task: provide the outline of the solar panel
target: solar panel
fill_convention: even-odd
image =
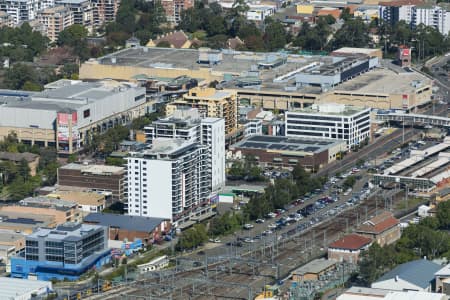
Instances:
[[[304,150],[304,151],[309,152],[314,152],[320,148],[318,147],[306,147]]]

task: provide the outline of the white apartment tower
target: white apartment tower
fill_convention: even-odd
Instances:
[[[450,30],[450,13],[445,7],[439,6],[434,6],[424,5],[422,6],[415,6],[414,11],[413,26],[416,27],[422,24],[436,28],[440,33],[444,35],[448,35]]]
[[[285,120],[286,136],[301,137],[333,139],[345,140],[349,148],[363,142],[366,138],[370,138],[370,127],[371,123],[370,116],[370,109],[346,105],[334,104],[324,104],[320,105],[313,105],[312,108],[285,112]]]
[[[208,151],[205,146],[190,141],[179,139],[157,138],[153,140],[152,149],[137,153],[132,153],[127,158],[128,204],[128,214],[134,216],[166,218],[175,223],[186,212],[208,201],[211,192],[207,160]]]
[[[183,110],[177,110],[169,117],[155,121],[150,125],[144,128],[146,139],[146,143],[151,144],[155,138],[177,138],[198,143],[208,148],[208,154],[207,161],[210,170],[211,188],[212,191],[217,191],[225,185],[225,121],[221,118],[201,118],[199,112],[195,109],[187,109]]]

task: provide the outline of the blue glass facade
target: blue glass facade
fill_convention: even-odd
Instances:
[[[94,267],[99,267],[110,260],[111,252],[107,247],[107,239],[106,228],[102,226],[82,224],[67,223],[56,228],[57,229],[42,228],[26,237],[25,250],[22,255],[11,259],[11,277],[22,278],[28,278],[29,275],[37,276],[38,280],[49,280],[54,279],[61,280],[65,279],[70,280],[76,280],[81,274]]]

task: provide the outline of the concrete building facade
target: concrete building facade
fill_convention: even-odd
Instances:
[[[58,39],[59,33],[68,27],[74,24],[74,17],[72,12],[69,8],[62,6],[56,6],[42,10],[37,13],[37,18],[40,23],[44,26],[45,34],[50,40],[51,42],[55,42]]]
[[[311,109],[288,111],[285,114],[285,120],[286,136],[331,139],[338,139],[346,141],[348,148],[358,145],[366,140],[370,139],[370,127],[371,121],[369,108],[364,108],[333,104],[313,105]]]
[[[24,256],[11,258],[11,277],[20,278],[36,278],[39,280],[63,279],[76,280],[82,274],[93,266],[100,266],[109,260],[110,251],[107,247],[107,235],[106,228],[102,226],[83,224],[69,223],[65,223],[54,229],[42,228],[26,237],[26,244]]]
[[[197,87],[190,90],[187,94],[183,95],[183,98],[170,103],[166,107],[166,114],[171,115],[176,109],[196,108],[202,117],[224,118],[225,122],[225,130],[226,134],[232,133],[236,130],[238,125],[237,122],[238,117],[237,106],[237,96],[235,93],[227,91],[220,91],[213,88],[203,88]]]
[[[208,162],[208,151],[206,146],[180,139],[172,139],[158,138],[153,140],[152,149],[132,154],[127,158],[127,189],[128,197],[127,207],[128,215],[169,219],[174,223],[185,214],[197,207],[208,203],[211,192],[210,177]]]
[[[145,88],[141,88],[134,85],[118,83],[114,81],[92,82],[62,80],[47,85],[47,90],[37,93],[21,91],[0,91],[0,100],[3,104],[0,108],[0,139],[15,131],[19,141],[31,144],[37,144],[41,146],[56,146],[58,153],[62,155],[66,155],[80,151],[95,133],[101,133],[114,126],[129,123],[132,119],[144,115],[148,104],[145,97]]]
[[[225,123],[223,118],[202,118],[196,109],[185,109],[183,110],[176,110],[169,117],[155,121],[144,129],[147,143],[151,144],[155,138],[175,138],[182,139],[206,146],[208,152],[207,161],[209,166],[211,179],[211,187],[212,191],[216,191],[225,185]]]
[[[98,192],[102,192],[107,196],[111,195],[112,200],[124,202],[125,198],[125,181],[126,171],[124,167],[97,165],[87,165],[71,163],[59,168],[57,174],[58,180],[58,184],[62,190],[76,188],[83,188],[87,190]]]

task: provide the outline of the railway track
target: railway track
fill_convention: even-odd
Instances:
[[[379,194],[375,194],[357,206],[351,207],[337,215],[314,226],[302,232],[291,229],[284,232],[272,243],[268,242],[266,247],[257,247],[235,257],[224,257],[216,262],[208,264],[208,266],[185,271],[179,271],[173,270],[162,275],[156,273],[150,278],[143,278],[127,285],[126,289],[121,289],[99,297],[91,297],[90,299],[154,299],[251,299],[262,290],[265,285],[287,277],[293,269],[313,259],[324,255],[327,244],[336,239],[375,214],[379,211],[392,208],[402,197],[394,197],[391,202],[381,198]]]

